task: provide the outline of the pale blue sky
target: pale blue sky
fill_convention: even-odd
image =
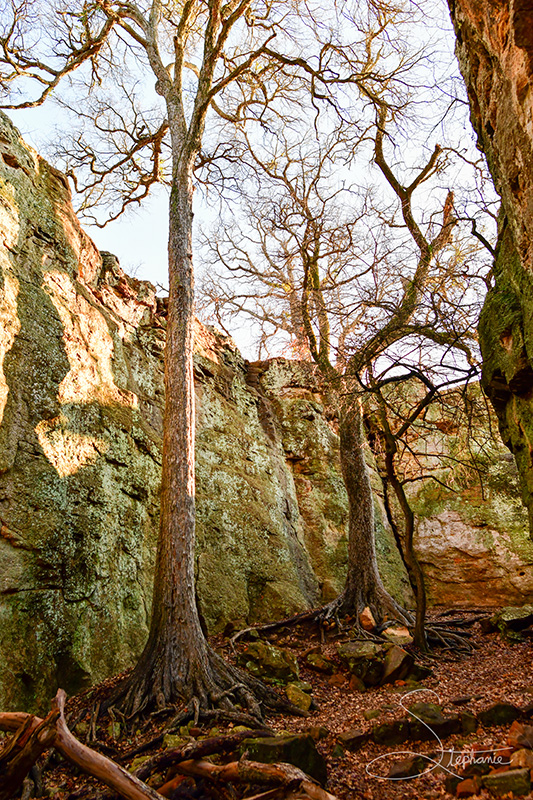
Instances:
[[[99,249],[110,251],[116,255],[125,271],[139,278],[167,286],[167,257],[168,203],[166,189],[158,186],[152,196],[139,208],[131,210],[121,218],[102,229],[82,223],[84,228],[89,234]],[[42,154],[46,151],[47,145],[53,141],[54,131],[62,110],[52,103],[48,103],[44,107],[32,109],[6,112],[20,131],[25,141]]]

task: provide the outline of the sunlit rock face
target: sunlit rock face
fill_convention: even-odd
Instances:
[[[516,457],[524,502],[530,510],[530,525],[533,530],[533,260],[533,7],[528,0],[509,0],[497,3],[490,0],[448,0],[458,41],[456,50],[468,92],[472,121],[477,134],[480,148],[485,152],[496,187],[502,199],[498,242],[494,267],[494,288],[488,293],[479,327],[484,362],[483,383],[496,409],[503,438]]]
[[[66,179],[24,144],[7,118],[1,115],[0,124],[0,706],[12,708],[45,708],[58,684],[71,692],[133,664],[147,636],[158,520],[166,304],[151,285],[125,276],[113,255],[99,253],[74,216]],[[292,390],[274,407],[267,388],[255,385],[246,363],[230,341],[197,323],[195,366],[197,401],[197,570],[199,608],[209,630],[279,618],[333,597],[342,588],[346,557],[346,500],[338,466],[337,437],[317,395],[312,419],[300,420],[306,374],[294,365],[283,373]],[[378,520],[380,560],[392,590],[405,594],[405,574],[390,534]],[[315,449],[305,477],[295,477],[286,440],[291,423],[299,436],[301,422]]]
[[[153,287],[123,277],[114,259],[105,260],[81,229],[73,212],[66,179],[20,141],[18,133],[4,116],[0,116],[0,521],[0,694],[2,706],[46,706],[53,687],[60,684],[70,692],[111,671],[128,666],[144,642],[157,523],[162,393],[161,357],[164,329]]]
[[[58,685],[72,692],[133,664],[147,637],[158,521],[166,304],[150,284],[126,277],[114,256],[99,252],[76,221],[65,178],[25,145],[5,116],[0,119],[0,708],[46,708]],[[335,415],[311,365],[282,359],[247,364],[230,341],[197,323],[195,360],[197,475],[197,534],[196,567],[199,609],[209,631],[279,618],[333,598],[342,589],[346,567],[347,500],[341,476]],[[436,494],[426,487],[413,497],[421,521],[418,543],[433,603],[468,604],[520,603],[531,582],[533,555],[524,544],[525,519],[512,478],[514,466],[496,457],[495,480],[482,497],[473,482],[462,494]],[[380,570],[390,591],[401,601],[410,603],[406,575],[383,509],[381,482],[368,450],[376,510],[376,546]],[[449,448],[460,447],[450,434]],[[484,564],[483,580],[475,569]]]

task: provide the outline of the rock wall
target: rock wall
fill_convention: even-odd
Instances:
[[[111,254],[100,253],[82,230],[72,210],[67,180],[24,144],[7,118],[0,114],[0,708],[46,708],[58,684],[71,692],[133,664],[147,636],[157,524],[163,394],[162,358],[165,334],[165,302],[150,284],[127,277]],[[282,359],[247,364],[229,340],[198,324],[196,332],[195,377],[197,397],[197,581],[199,607],[209,631],[285,616],[337,595],[345,575],[347,502],[340,470],[335,419],[330,416],[312,366]],[[421,545],[433,602],[492,604],[498,591],[508,602],[520,602],[525,584],[513,583],[515,569],[529,569],[533,560],[522,548],[524,520],[511,489],[509,496],[496,493],[475,518],[447,499],[420,494]],[[410,602],[405,573],[383,510],[380,481],[369,453],[375,497],[378,560],[387,586],[403,602]],[[506,541],[504,506],[513,517],[517,536],[510,547],[492,544]],[[488,577],[480,584],[470,564],[482,549]]]
[[[530,527],[533,532],[533,188],[533,8],[528,0],[448,0],[457,38],[456,51],[467,88],[473,125],[477,133],[479,145],[486,155],[491,173],[502,200],[498,241],[494,266],[494,286],[487,296],[479,328],[484,363],[483,384],[496,409],[503,439],[515,455],[520,473],[522,494],[530,516]]]
[[[430,452],[441,454],[440,468],[435,472],[435,459],[428,459],[428,466],[435,479],[407,485],[418,520],[415,544],[425,574],[430,604],[467,607],[505,605],[521,605],[533,599],[533,544],[528,534],[528,514],[521,501],[518,475],[515,460],[501,441],[495,438],[496,422],[488,414],[477,387],[470,387],[476,401],[475,435],[469,439],[466,431],[444,415],[437,422],[436,435],[425,443]],[[449,409],[453,414],[457,408],[453,406]],[[419,462],[425,456],[421,452]]]
[[[25,145],[6,116],[0,115],[0,704],[10,708],[46,707],[57,684],[71,692],[132,664],[147,636],[158,510],[163,392],[162,358],[165,334],[165,303],[150,284],[126,277],[111,254],[100,254],[73,214],[67,180]],[[196,334],[198,546],[197,565],[199,607],[210,631],[290,614],[332,597],[342,588],[346,551],[346,500],[337,461],[335,432],[321,410],[320,397],[303,388],[308,376],[296,365],[271,365],[259,381],[230,341],[198,324]],[[406,583],[398,553],[385,527],[379,524],[381,566],[392,590],[405,597]],[[292,471],[295,455],[287,452],[286,438],[304,429],[315,454],[301,456],[306,468]],[[271,402],[280,381],[286,385],[286,401]],[[308,412],[307,395],[314,395],[312,416]]]

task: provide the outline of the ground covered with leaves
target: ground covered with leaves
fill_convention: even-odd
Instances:
[[[452,617],[465,620],[471,653],[467,655],[441,648],[423,657],[413,651],[423,675],[365,687],[339,656],[340,648],[366,635],[348,624],[341,632],[335,626],[324,630],[309,622],[243,635],[233,646],[229,638],[220,637],[213,642],[221,654],[257,670],[249,655],[266,645],[284,651],[289,668],[300,673],[292,676],[293,699],[313,698],[307,717],[276,716],[264,721],[275,735],[308,734],[327,765],[327,791],[343,799],[387,800],[394,798],[428,798],[515,796],[533,796],[511,780],[516,772],[522,773],[515,780],[529,779],[528,770],[533,769],[533,743],[526,737],[533,732],[533,643],[528,635],[511,640],[496,632],[487,632],[486,613],[476,615],[470,610]],[[247,737],[246,727],[223,719],[173,726],[178,709],[168,709],[141,721],[127,722],[115,711],[99,714],[100,706],[115,684],[116,678],[68,701],[67,722],[78,739],[133,771],[149,767],[149,759],[169,750],[228,735]],[[222,798],[226,800],[252,796],[283,797],[268,787],[254,787],[180,775],[164,764],[142,778],[152,787],[170,798]],[[63,800],[92,800],[98,797],[114,798],[99,782],[80,773],[52,751],[40,761],[46,795]],[[207,757],[207,762],[222,764],[239,760],[247,746],[245,739],[228,750]],[[283,691],[289,676],[269,679]],[[490,781],[494,775],[498,776],[496,790]],[[500,776],[507,772],[506,784]]]

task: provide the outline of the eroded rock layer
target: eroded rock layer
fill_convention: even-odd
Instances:
[[[502,198],[498,243],[494,265],[494,286],[487,296],[479,327],[484,362],[483,382],[497,413],[503,439],[515,455],[520,473],[523,499],[530,512],[530,527],[533,532],[533,207],[533,6],[526,0],[508,0],[502,3],[491,0],[448,0],[456,32],[458,58],[468,91],[472,122],[477,133],[479,145],[486,155],[496,187]]]

